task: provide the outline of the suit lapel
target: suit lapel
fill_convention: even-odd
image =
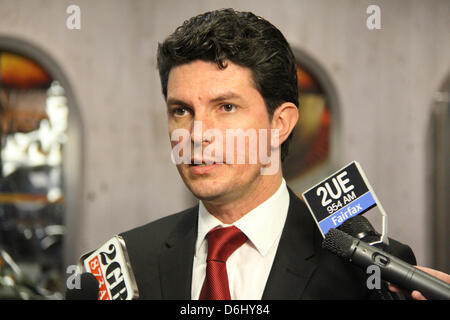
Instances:
[[[290,203],[287,217],[278,248],[262,298],[266,300],[275,299],[299,299],[317,266],[313,259],[314,253],[313,229],[316,228],[305,204],[289,189],[290,197]],[[159,267],[161,282],[162,299],[171,299],[186,300],[191,299],[191,290],[193,259],[195,252],[195,244],[197,235],[198,205],[186,212],[169,237],[166,242],[166,248],[162,251],[159,261]]]
[[[316,265],[311,258],[314,256],[313,235],[314,225],[307,208],[305,204],[289,189],[290,197],[290,203],[287,216],[286,221],[275,258],[272,267],[263,295],[262,299],[299,299],[315,269]]]
[[[166,247],[160,255],[159,266],[161,282],[162,299],[172,300],[173,299],[184,300],[191,299],[191,287],[192,277],[193,259],[195,251],[195,244],[197,235],[198,211],[198,205],[186,212],[180,222],[166,241]]]

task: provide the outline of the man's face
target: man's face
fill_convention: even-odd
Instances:
[[[204,200],[232,201],[243,196],[250,190],[256,190],[264,185],[264,176],[260,173],[261,166],[259,156],[256,164],[249,164],[249,138],[245,143],[246,158],[244,164],[237,164],[237,153],[244,151],[238,149],[235,140],[232,156],[226,145],[226,130],[235,129],[254,130],[258,133],[262,129],[266,129],[268,133],[267,138],[260,141],[257,133],[257,145],[269,144],[271,123],[263,98],[253,85],[250,69],[240,66],[228,61],[226,69],[220,69],[215,62],[196,61],[173,68],[169,75],[167,93],[167,102],[170,137],[175,130],[182,129],[190,131],[192,164],[181,163],[176,166],[186,185],[197,198]],[[205,148],[213,142],[217,142],[214,137],[207,142],[202,142],[204,132],[210,129],[216,129],[223,137],[222,145],[223,159],[222,164],[202,165],[195,165],[194,160],[204,162],[210,160],[201,155],[194,158],[194,141]],[[197,126],[201,122],[201,131],[194,131],[194,121]],[[234,164],[227,163],[226,158],[231,156],[234,160]],[[173,148],[179,141],[172,141]]]

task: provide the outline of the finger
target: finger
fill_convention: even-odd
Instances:
[[[393,292],[401,292],[401,289],[398,287],[392,284],[389,284],[388,289]]]
[[[415,300],[427,300],[419,291],[415,290],[411,293],[411,297]]]
[[[450,275],[441,271],[440,271],[426,267],[419,266],[415,266],[415,267],[436,277],[448,283],[450,283]]]

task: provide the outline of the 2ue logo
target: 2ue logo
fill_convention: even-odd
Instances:
[[[303,196],[310,211],[323,236],[332,228],[336,228],[350,218],[363,213],[378,205],[377,204],[376,197],[359,164],[355,160],[348,165],[303,193]]]

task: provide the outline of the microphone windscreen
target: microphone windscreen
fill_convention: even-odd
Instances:
[[[327,233],[322,243],[322,248],[326,249],[339,256],[345,259],[351,259],[351,247],[353,242],[353,238],[347,234],[339,230],[335,229],[330,229]]]
[[[98,300],[99,292],[99,284],[95,276],[92,273],[86,272],[80,275],[80,284],[79,288],[68,289],[66,292],[66,300]]]
[[[350,235],[359,239],[363,238],[369,235],[372,236],[377,234],[375,230],[368,220],[368,219],[361,215],[358,215],[354,217],[345,221],[342,225],[338,227],[338,229]]]

